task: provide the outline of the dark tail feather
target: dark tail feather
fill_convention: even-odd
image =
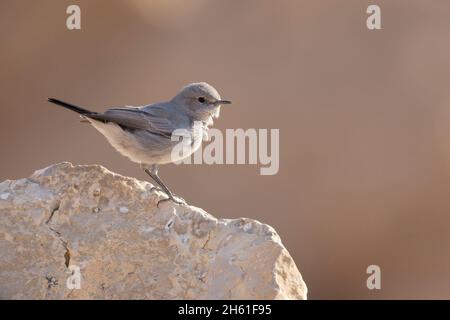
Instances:
[[[78,113],[82,115],[87,115],[92,114],[94,113],[90,111],[74,105],[52,98],[48,98],[48,101]]]

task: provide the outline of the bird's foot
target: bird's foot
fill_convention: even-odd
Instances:
[[[154,186],[153,185],[150,189],[150,192],[157,191],[164,192],[162,188]]]
[[[157,204],[157,207],[159,207],[160,203],[167,202],[167,201],[171,201],[178,205],[187,206],[187,202],[182,198],[174,195],[169,195],[168,198],[159,200]]]

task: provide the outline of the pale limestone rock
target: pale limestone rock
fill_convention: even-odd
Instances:
[[[69,163],[61,163],[35,172],[30,178],[0,183],[0,299],[27,299],[253,299],[306,299],[307,288],[295,264],[272,227],[251,219],[217,219],[200,209],[192,206],[179,206],[169,202],[161,203],[159,209],[156,204],[165,195],[153,189],[151,184],[115,174],[100,166],[73,166]],[[80,289],[66,287],[66,283],[78,275],[77,268],[80,272]]]

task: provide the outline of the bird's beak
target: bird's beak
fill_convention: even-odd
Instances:
[[[217,100],[215,103],[215,105],[218,105],[231,104],[232,102],[228,100]]]

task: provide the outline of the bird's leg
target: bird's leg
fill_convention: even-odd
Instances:
[[[177,204],[180,204],[185,205],[186,203],[183,198],[178,197],[181,201],[175,199],[175,196],[168,188],[159,177],[158,174],[158,168],[155,164],[149,167],[151,168],[143,167],[143,170],[161,187],[168,197],[168,199],[165,199],[158,201],[157,207],[162,202],[168,201],[170,200]]]
[[[141,169],[149,175],[154,180],[151,174],[152,173],[147,172],[147,170],[150,170],[151,166],[146,165],[142,164],[141,165],[140,164],[141,168]],[[155,190],[157,191],[161,191],[165,192],[161,187],[157,186],[154,185],[150,190],[151,192]]]

